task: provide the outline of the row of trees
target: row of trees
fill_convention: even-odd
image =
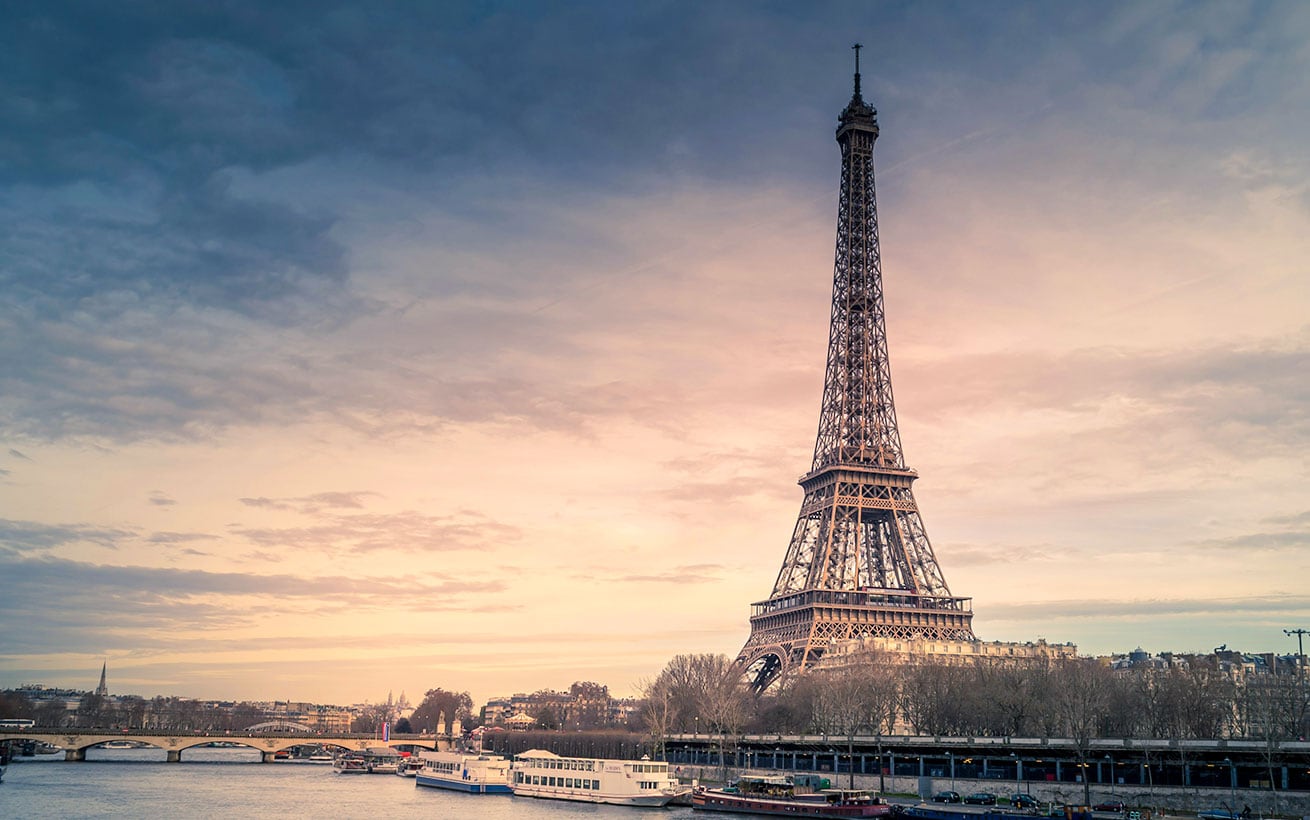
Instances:
[[[1214,662],[1199,661],[1182,668],[1117,671],[1093,660],[1079,659],[1021,666],[981,662],[973,665],[901,664],[871,651],[836,666],[786,678],[762,697],[750,696],[735,665],[725,655],[679,655],[653,680],[645,683],[645,725],[653,734],[762,732],[878,735],[896,732],[928,735],[1192,738],[1294,738],[1301,735],[1307,718],[1303,684],[1295,675],[1257,675],[1239,681]]]

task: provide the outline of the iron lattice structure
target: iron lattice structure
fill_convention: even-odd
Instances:
[[[783,564],[769,599],[752,605],[751,634],[737,660],[758,692],[785,673],[812,666],[835,641],[864,637],[952,640],[974,640],[970,599],[952,596],[930,545],[911,487],[918,474],[905,466],[895,413],[886,338],[872,149],[879,134],[876,111],[862,100],[857,46],[853,97],[840,116],[836,136],[842,159],[830,332],[824,389],[812,467],[799,481],[805,495]]]

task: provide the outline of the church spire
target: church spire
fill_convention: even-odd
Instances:
[[[95,694],[101,696],[107,696],[107,662],[102,663],[102,670],[98,686],[95,691]]]

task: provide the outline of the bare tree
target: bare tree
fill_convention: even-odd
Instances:
[[[729,738],[734,740],[741,732],[751,713],[751,696],[742,678],[741,669],[724,654],[696,656],[695,664],[700,690],[698,701],[699,710],[708,723],[708,728],[719,736],[719,757],[723,780],[727,778],[727,763],[726,754]]]
[[[666,742],[671,730],[674,714],[671,690],[658,679],[645,679],[639,682],[639,687],[643,694],[643,701],[641,707],[641,724],[650,736],[656,759],[666,759]]]
[[[1073,741],[1082,776],[1085,804],[1091,804],[1088,765],[1091,740],[1100,736],[1100,730],[1108,713],[1112,674],[1109,669],[1092,660],[1068,660],[1059,665],[1055,678],[1058,692],[1056,704],[1065,732]]]

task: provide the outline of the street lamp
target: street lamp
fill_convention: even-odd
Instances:
[[[1021,768],[1021,764],[1015,752],[1011,752],[1010,755],[1013,764],[1015,768],[1015,792],[1018,793],[1022,791],[1020,786]]]
[[[1230,811],[1236,814],[1236,801],[1235,796],[1236,780],[1235,765],[1230,758],[1225,758],[1223,762],[1229,765],[1230,773]]]
[[[1300,709],[1302,712],[1302,723],[1304,720],[1304,710],[1306,706],[1305,677],[1305,659],[1302,640],[1306,634],[1310,634],[1306,629],[1298,628],[1299,629],[1284,630],[1285,634],[1289,636],[1296,635],[1298,642],[1297,671],[1300,688]],[[1302,727],[1298,724],[1298,733]]]
[[[950,776],[951,780],[951,791],[955,791],[955,770],[953,752],[948,752]]]

